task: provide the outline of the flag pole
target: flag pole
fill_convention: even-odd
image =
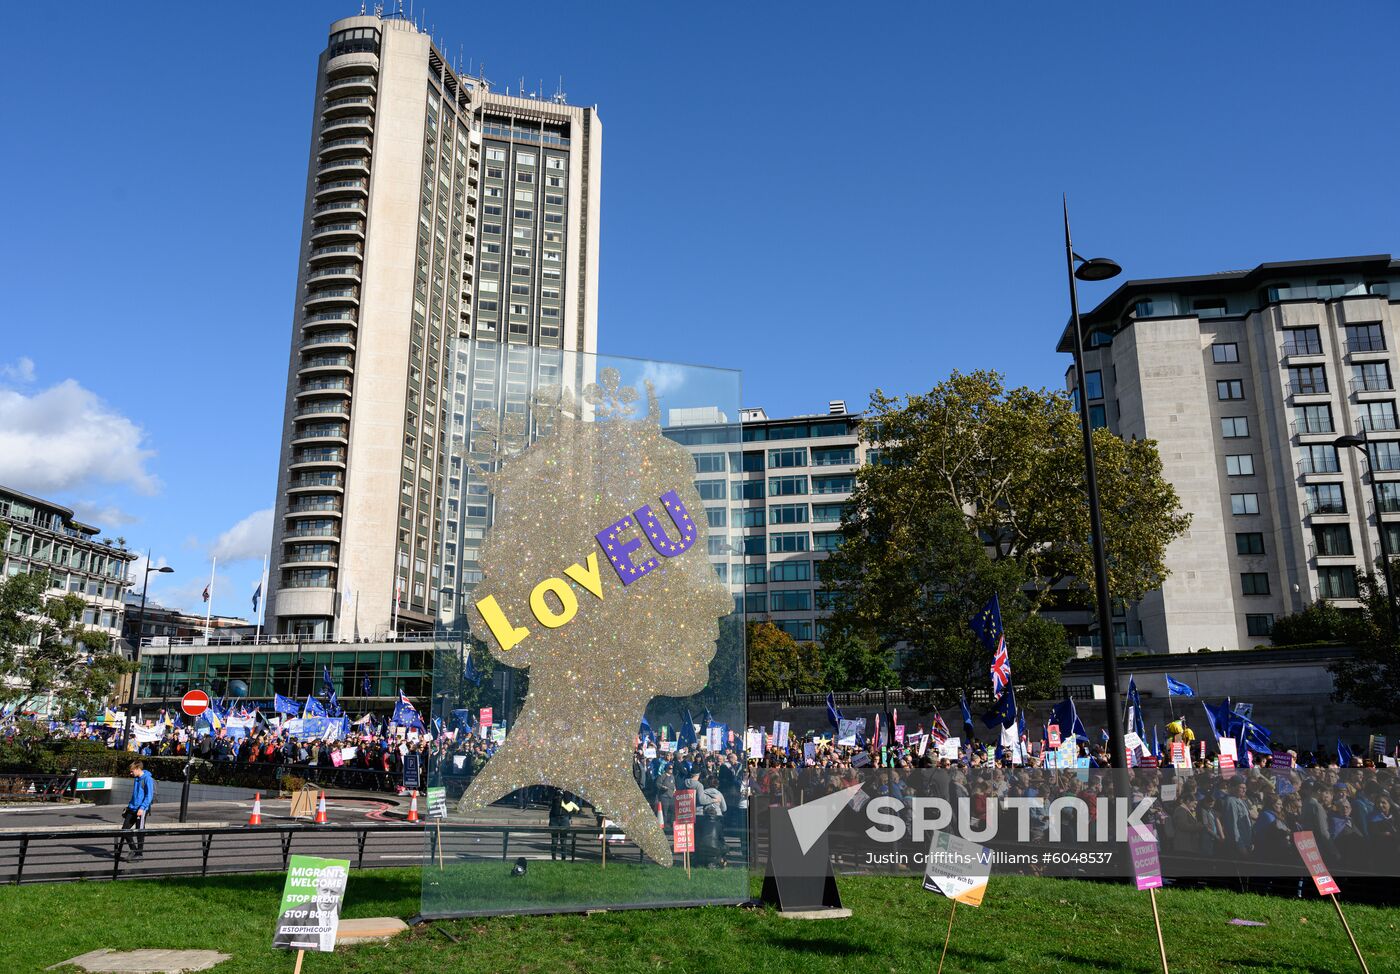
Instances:
[[[217,562],[217,558],[215,555],[211,562],[211,574],[208,591],[210,596],[206,601],[206,616],[205,633],[206,645],[210,637],[211,631],[212,600],[214,589],[214,584]]]
[[[1168,965],[1163,936],[1155,895],[1155,888],[1149,888],[1149,892],[1159,946],[1160,957],[1162,964],[1163,974],[1169,974]]]
[[[1369,969],[1341,908],[1340,903],[1336,894],[1332,893],[1330,895],[1345,930],[1361,965],[1364,974],[1369,974]]]
[[[949,922],[945,939],[936,974],[941,974],[947,949],[950,941],[953,924],[956,912],[957,900],[953,898],[952,905],[952,909],[950,913]]]
[[[265,605],[267,592],[268,555],[265,553],[259,588],[258,617],[256,621],[255,645],[259,643],[265,615]]]

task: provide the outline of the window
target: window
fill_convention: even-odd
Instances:
[[[1314,547],[1315,554],[1319,556],[1350,556],[1354,554],[1349,525],[1322,525],[1313,527]]]
[[[806,495],[808,491],[808,478],[804,476],[787,476],[781,477],[769,478],[769,492],[770,496]]]
[[[812,624],[810,620],[783,620],[773,622],[777,627],[798,641],[810,641],[812,637]]]
[[[765,498],[765,482],[761,480],[751,480],[749,481],[736,481],[731,483],[731,500],[761,500]]]
[[[1369,324],[1345,325],[1347,351],[1352,352],[1384,351],[1386,347],[1383,331],[1380,323],[1367,323]]]
[[[1089,416],[1091,429],[1107,428],[1106,410],[1105,406],[1101,404],[1091,404],[1089,407]]]
[[[807,452],[805,448],[786,448],[768,450],[768,465],[770,469],[807,466]]]
[[[811,590],[798,590],[775,591],[768,593],[770,598],[770,610],[775,612],[786,611],[811,611]]]
[[[1237,343],[1216,343],[1211,345],[1213,362],[1221,364],[1237,363],[1239,359]]]
[[[776,525],[781,524],[799,524],[808,522],[808,504],[791,504],[771,505],[769,512],[770,524]]]
[[[742,553],[746,556],[765,555],[765,538],[762,534],[753,536],[747,536],[743,538],[743,548]]]
[[[1388,471],[1400,470],[1400,442],[1394,441],[1377,441],[1369,444],[1368,455],[1373,470]]]
[[[1271,633],[1274,621],[1273,614],[1263,613],[1259,614],[1246,614],[1247,634],[1251,636],[1268,637]]]
[[[1351,378],[1351,387],[1353,391],[1390,391],[1393,387],[1388,363],[1374,362],[1350,366]]]
[[[1250,476],[1254,474],[1254,468],[1252,454],[1243,454],[1239,455],[1226,455],[1227,476]]]
[[[1217,398],[1220,400],[1244,400],[1243,385],[1242,380],[1219,380],[1216,382],[1217,388]]]
[[[816,476],[812,478],[812,494],[822,494],[851,493],[855,486],[855,475],[835,475],[833,476]]]
[[[744,602],[744,611],[748,614],[765,614],[767,611],[767,595],[763,592],[747,593],[743,596]]]
[[[1346,514],[1346,508],[1342,485],[1338,483],[1310,485],[1305,486],[1307,514]]]
[[[766,583],[766,566],[762,563],[756,564],[746,564],[744,567],[744,583],[747,585],[760,585]]]
[[[838,532],[826,532],[813,534],[813,550],[820,552],[832,552],[839,548],[843,540],[843,535]]]
[[[808,532],[778,532],[769,534],[770,552],[775,553],[805,552],[809,549],[808,545],[809,537]]]
[[[1269,595],[1269,577],[1267,573],[1248,572],[1240,575],[1243,595]]]
[[[1322,473],[1334,473],[1339,471],[1339,462],[1336,447],[1329,444],[1316,444],[1300,447],[1301,458],[1298,464],[1299,472],[1303,474]]]
[[[1262,533],[1252,532],[1250,533],[1235,533],[1237,554],[1244,555],[1264,555],[1264,542]]]
[[[817,466],[846,465],[854,465],[856,461],[856,454],[855,447],[836,447],[816,448],[812,449],[812,465]]]
[[[1357,582],[1355,568],[1351,566],[1333,566],[1318,568],[1318,581],[1319,597],[1327,599],[1354,598],[1358,596]]]
[[[734,514],[734,523],[738,526],[745,528],[765,527],[765,509],[761,507],[753,507],[751,508],[736,508]]]
[[[726,482],[722,480],[702,480],[695,483],[696,490],[702,500],[724,500]]]
[[[747,452],[742,454],[742,466],[741,468],[743,472],[761,472],[765,471],[764,454],[761,452]]]
[[[703,453],[694,455],[695,468],[697,473],[725,473],[725,455],[721,453]]]
[[[786,561],[773,564],[770,569],[770,580],[774,582],[803,582],[811,580],[811,561]]]
[[[839,523],[847,505],[839,504],[813,504],[812,509],[812,520],[817,523]]]
[[[1232,514],[1239,515],[1255,515],[1259,513],[1257,493],[1236,493],[1230,495]]]
[[[1248,418],[1242,417],[1223,417],[1220,421],[1222,438],[1244,438],[1249,436]]]
[[[1102,375],[1099,370],[1085,372],[1085,380],[1086,398],[1090,401],[1103,398]]]
[[[1283,332],[1285,337],[1284,350],[1284,355],[1322,355],[1322,349],[1319,330],[1315,325],[1307,327],[1285,328]]]
[[[710,528],[722,528],[727,526],[727,508],[706,508],[706,517],[707,523]]]
[[[1397,429],[1397,423],[1395,405],[1394,401],[1362,402],[1358,420],[1360,426],[1369,431],[1388,431]]]
[[[1289,367],[1288,384],[1287,392],[1292,395],[1302,395],[1323,394],[1328,392],[1328,386],[1324,367],[1320,365],[1315,366]]]
[[[1298,406],[1293,408],[1293,427],[1295,433],[1330,433],[1334,432],[1330,405],[1322,404],[1318,405]]]
[[[1383,513],[1391,513],[1400,512],[1400,482],[1394,481],[1381,481],[1377,485],[1380,502],[1380,508]],[[1394,552],[1400,552],[1400,548],[1390,548]]]

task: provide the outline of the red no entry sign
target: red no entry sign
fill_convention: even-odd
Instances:
[[[192,717],[199,717],[210,706],[210,698],[204,691],[194,690],[186,693],[181,699],[181,708],[184,713]]]

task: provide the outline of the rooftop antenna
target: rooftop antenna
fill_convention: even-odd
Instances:
[[[565,104],[567,96],[563,89],[562,79],[562,75],[560,75],[558,85],[552,99],[556,104]]]

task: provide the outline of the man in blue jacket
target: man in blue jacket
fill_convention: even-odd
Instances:
[[[130,764],[129,771],[134,780],[131,798],[123,814],[122,830],[135,829],[138,834],[134,837],[128,837],[125,841],[134,853],[131,859],[138,860],[143,859],[144,843],[144,832],[155,795],[155,782],[152,774],[144,769],[142,762],[136,761]]]

